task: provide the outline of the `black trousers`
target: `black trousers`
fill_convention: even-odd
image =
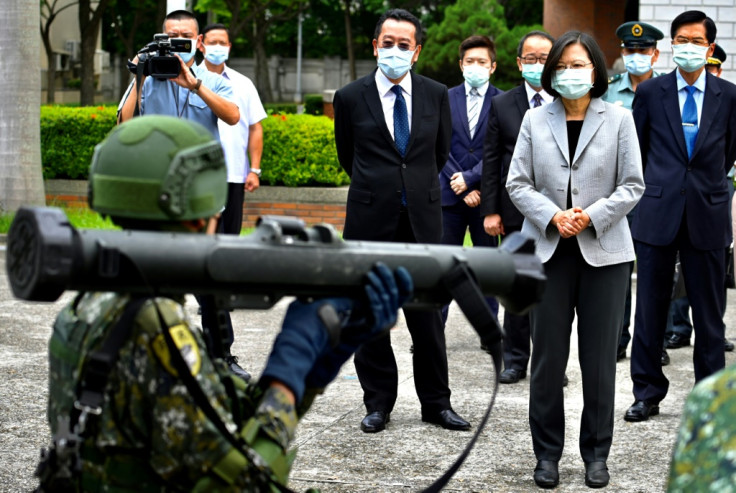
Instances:
[[[601,267],[590,266],[583,258],[575,238],[562,241],[555,253],[545,265],[548,282],[541,302],[533,309],[531,318],[532,342],[530,397],[529,416],[534,450],[537,460],[560,460],[564,446],[565,426],[563,380],[568,360],[573,319],[577,313],[578,346],[579,362],[581,367],[584,405],[579,438],[580,453],[585,463],[607,460],[612,441],[615,386],[616,356],[624,304],[629,262]]]
[[[684,214],[680,230],[673,244],[662,246],[654,246],[636,241],[637,257],[637,294],[634,331],[631,358],[631,375],[635,399],[658,403],[667,395],[669,383],[659,363],[661,349],[663,345],[672,288],[676,254],[679,250],[683,276],[692,311],[695,336],[693,355],[695,382],[699,381],[725,367],[724,343],[725,331],[722,315],[724,309],[725,263],[723,249],[707,250],[696,249],[690,242],[686,218]]]
[[[239,235],[242,228],[244,196],[245,192],[243,183],[234,183],[228,182],[227,197],[225,208],[218,222],[217,233],[232,234]]]
[[[520,315],[514,314],[507,311],[504,314],[503,326],[505,335],[503,343],[504,355],[504,368],[509,369],[522,370],[526,371],[530,357],[531,346],[530,341],[531,333],[530,314]],[[505,229],[506,236],[522,229],[520,227]]]
[[[450,392],[448,380],[448,370],[444,329],[439,310],[419,310],[403,309],[406,323],[414,345],[413,360],[413,369],[416,391],[424,412],[435,412],[450,408]],[[378,411],[391,412],[397,399],[398,383],[398,371],[395,356],[392,349],[389,331],[386,335],[365,344],[356,352],[354,362],[359,380],[364,393],[364,403],[368,412]],[[393,241],[411,243],[416,242],[407,213],[403,210],[400,214],[399,224]]]

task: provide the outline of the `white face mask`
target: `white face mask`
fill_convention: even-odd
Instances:
[[[223,63],[228,59],[229,55],[229,47],[221,45],[205,45],[205,53],[204,55],[205,59],[214,65],[219,65]]]
[[[490,78],[491,72],[489,67],[483,67],[479,65],[469,65],[463,67],[463,76],[470,86],[476,88],[483,86]]]
[[[554,73],[552,80],[552,88],[559,93],[562,98],[574,100],[579,99],[589,92],[593,85],[591,81],[591,76],[594,69],[581,68],[583,69],[567,69]]]
[[[377,63],[382,72],[390,79],[398,79],[405,75],[412,67],[412,61],[415,51],[406,51],[402,50],[396,45],[391,48],[378,48],[378,56]]]
[[[630,55],[623,55],[623,59],[627,71],[633,75],[640,76],[649,72],[652,67],[651,61],[653,56],[651,55],[635,53]]]
[[[705,65],[706,61],[706,56],[709,46],[701,46],[690,43],[683,44],[672,45],[673,55],[673,61],[686,72],[690,73],[696,71]]]

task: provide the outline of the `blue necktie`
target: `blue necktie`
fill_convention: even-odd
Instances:
[[[688,158],[691,158],[697,137],[698,133],[698,122],[697,107],[693,95],[697,88],[693,86],[686,86],[685,88],[688,93],[682,111],[682,122],[684,135],[688,154]]]
[[[536,93],[533,97],[532,99],[533,103],[533,108],[536,108],[542,106],[542,99],[540,94],[538,93]]]
[[[406,102],[403,96],[401,87],[398,85],[394,85],[391,90],[396,94],[394,105],[393,119],[394,121],[394,137],[396,146],[402,157],[406,156],[406,151],[410,137],[408,115]],[[402,184],[401,197],[401,206],[407,207],[406,190]]]

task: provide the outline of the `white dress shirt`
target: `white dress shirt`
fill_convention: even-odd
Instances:
[[[394,138],[394,127],[393,120],[394,104],[396,96],[392,89],[394,85],[379,68],[375,74],[375,78],[379,95],[381,102],[386,124],[390,133],[392,138]],[[402,93],[406,102],[409,125],[411,131],[412,115],[412,85],[411,74],[408,72],[399,85],[402,89]]]

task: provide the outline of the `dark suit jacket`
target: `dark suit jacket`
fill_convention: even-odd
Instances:
[[[706,73],[706,84],[698,135],[691,159],[688,160],[679,107],[676,75],[674,71],[669,74],[648,80],[637,88],[633,106],[633,113],[641,150],[646,188],[632,225],[632,232],[635,240],[656,246],[669,245],[674,241],[685,213],[691,242],[697,249],[710,250],[724,248],[730,244],[731,232],[729,225],[729,195],[726,174],[736,160],[736,85]]]
[[[470,139],[470,132],[467,114],[467,96],[464,84],[451,88],[448,92],[452,119],[452,134],[449,157],[439,176],[442,193],[442,206],[449,206],[461,202],[466,195],[472,190],[479,189],[483,164],[483,144],[485,136],[489,113],[492,103],[491,99],[497,95],[504,93],[490,83],[482,104],[474,136]],[[463,194],[456,195],[450,187],[451,176],[457,172],[463,172],[463,176],[468,188]]]
[[[346,218],[343,236],[347,239],[382,241],[392,241],[398,224],[402,184],[406,190],[409,217],[416,241],[422,243],[440,243],[442,232],[440,189],[438,175],[447,160],[451,133],[451,123],[447,87],[432,80],[412,73],[412,117],[410,138],[405,157],[400,156],[386,124],[376,84],[374,72],[339,89],[334,96],[335,138],[339,162],[351,178],[346,211]]]
[[[481,196],[480,215],[500,214],[506,231],[517,231],[521,229],[524,218],[512,202],[506,189],[506,182],[510,164],[523,118],[529,106],[524,82],[521,85],[495,98],[489,116],[483,151],[483,167],[481,185]]]

